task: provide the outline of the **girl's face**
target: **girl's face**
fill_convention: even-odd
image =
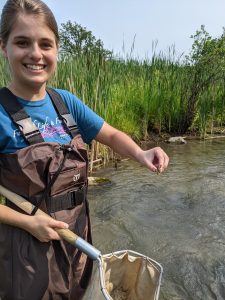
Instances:
[[[58,49],[54,34],[44,22],[40,16],[33,15],[20,14],[10,34],[6,45],[2,45],[2,49],[5,56],[8,60],[11,72],[12,81],[10,86],[15,90],[27,89],[32,88],[36,90],[45,88],[46,82],[54,72],[57,64],[57,53]]]

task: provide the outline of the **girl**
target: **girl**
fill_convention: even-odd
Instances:
[[[46,89],[46,83],[56,70],[59,39],[56,21],[50,9],[41,0],[7,0],[2,12],[0,27],[0,40],[2,52],[9,64],[11,75],[11,80],[7,87],[0,91],[0,183],[10,189],[31,201],[35,207],[32,215],[27,215],[7,201],[5,205],[0,205],[0,300],[81,299],[91,273],[92,263],[86,256],[62,241],[60,239],[54,228],[69,228],[91,243],[91,234],[88,207],[86,196],[87,180],[87,157],[81,138],[86,143],[90,143],[93,139],[110,147],[121,155],[129,157],[139,162],[154,172],[158,170],[163,171],[167,168],[169,159],[165,152],[159,147],[144,151],[131,139],[125,134],[112,127],[87,107],[70,92],[58,89]],[[36,207],[40,207],[51,215],[54,219],[50,220],[46,217],[35,215]]]

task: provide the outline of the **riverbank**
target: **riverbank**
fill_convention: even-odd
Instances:
[[[191,140],[200,140],[221,139],[225,138],[225,127],[218,127],[211,130],[207,130],[203,136],[196,132],[189,132],[184,135],[164,133],[160,134],[153,133],[149,133],[148,140],[140,140],[134,139],[137,144],[143,149],[148,149],[153,147],[160,146],[163,148],[163,144],[171,143],[178,144],[184,144]],[[117,168],[118,163],[125,158],[117,154],[113,150],[106,146],[98,143],[94,141],[88,150],[89,154],[89,173],[92,174],[96,171],[100,169],[105,167],[110,164]]]

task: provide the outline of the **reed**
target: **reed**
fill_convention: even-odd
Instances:
[[[80,98],[90,107],[100,115],[109,123],[119,129],[124,131],[138,141],[143,140],[147,140],[153,132],[160,135],[165,132],[174,134],[178,132],[184,118],[188,111],[188,100],[193,92],[193,66],[188,65],[182,57],[176,57],[175,49],[171,48],[168,54],[158,53],[154,53],[150,59],[135,59],[128,55],[123,58],[113,56],[106,59],[102,57],[100,53],[96,53],[78,56],[68,59],[61,58],[58,64],[57,72],[48,84],[52,86],[69,90]],[[202,137],[205,137],[208,127],[213,133],[213,128],[219,126],[224,126],[225,122],[225,118],[224,101],[225,97],[224,80],[221,79],[208,85],[206,89],[202,90],[196,103],[197,108],[190,129],[199,132]],[[0,83],[2,86],[6,85],[9,79],[9,74],[5,60],[0,56]],[[105,148],[98,147],[92,148],[105,153]],[[93,159],[98,159],[99,153],[93,153]],[[108,153],[101,156],[110,157]]]
[[[2,87],[7,85],[10,79],[10,75],[8,63],[7,62],[5,58],[4,60],[4,58],[0,53],[0,86]]]

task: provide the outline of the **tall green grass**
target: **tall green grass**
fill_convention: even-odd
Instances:
[[[86,104],[103,117],[106,121],[129,134],[136,139],[147,139],[152,132],[163,133],[161,132],[175,133],[179,132],[179,127],[188,107],[188,98],[193,91],[193,82],[192,67],[185,65],[184,59],[177,57],[172,50],[167,56],[161,53],[153,55],[151,59],[140,60],[128,57],[124,58],[112,58],[105,61],[101,57],[88,55],[60,61],[56,75],[51,82],[52,85],[70,90],[81,98]],[[224,122],[224,82],[220,82],[212,83],[207,90],[202,91],[196,104],[197,108],[191,129],[196,131],[203,135],[203,137],[208,127],[217,126],[223,126]]]
[[[48,84],[52,86],[70,90],[83,100],[90,107],[104,118],[108,122],[114,126],[126,132],[136,139],[147,139],[153,131],[161,134],[162,132],[177,133],[179,130],[179,125],[187,110],[188,104],[188,98],[192,92],[193,82],[191,66],[187,66],[182,58],[177,58],[175,53],[172,48],[168,55],[161,53],[155,54],[149,59],[139,60],[128,56],[124,58],[116,58],[112,57],[106,60],[99,54],[92,55],[90,54],[59,61],[57,72]],[[224,110],[224,100],[225,96],[224,81],[222,80],[213,83],[200,93],[196,113],[190,129],[197,131],[204,136],[208,128],[212,131],[212,127],[224,126],[225,119]],[[9,75],[7,62],[0,56],[0,85],[5,86],[9,80]]]
[[[0,87],[3,87],[7,85],[10,79],[10,75],[8,63],[7,62],[5,58],[4,60],[4,58],[0,53]]]
[[[61,58],[55,75],[48,84],[55,87],[69,90],[80,98],[90,107],[105,119],[110,124],[127,133],[137,140],[148,139],[152,132],[160,134],[165,132],[175,134],[182,132],[181,127],[182,121],[188,112],[189,100],[194,88],[198,86],[193,75],[194,66],[185,63],[184,57],[177,57],[173,47],[167,55],[162,53],[157,54],[154,52],[151,58],[141,59],[135,59],[128,55],[123,58],[119,57],[111,57],[106,60],[102,57],[100,53],[90,54],[65,59]],[[212,132],[214,127],[223,127],[225,124],[225,98],[224,79],[219,81],[213,82],[199,93],[198,100],[195,104],[195,112],[192,124],[189,129],[199,133],[203,138],[208,130]],[[4,59],[0,57],[0,86],[6,85],[9,79],[9,74],[7,65]]]

